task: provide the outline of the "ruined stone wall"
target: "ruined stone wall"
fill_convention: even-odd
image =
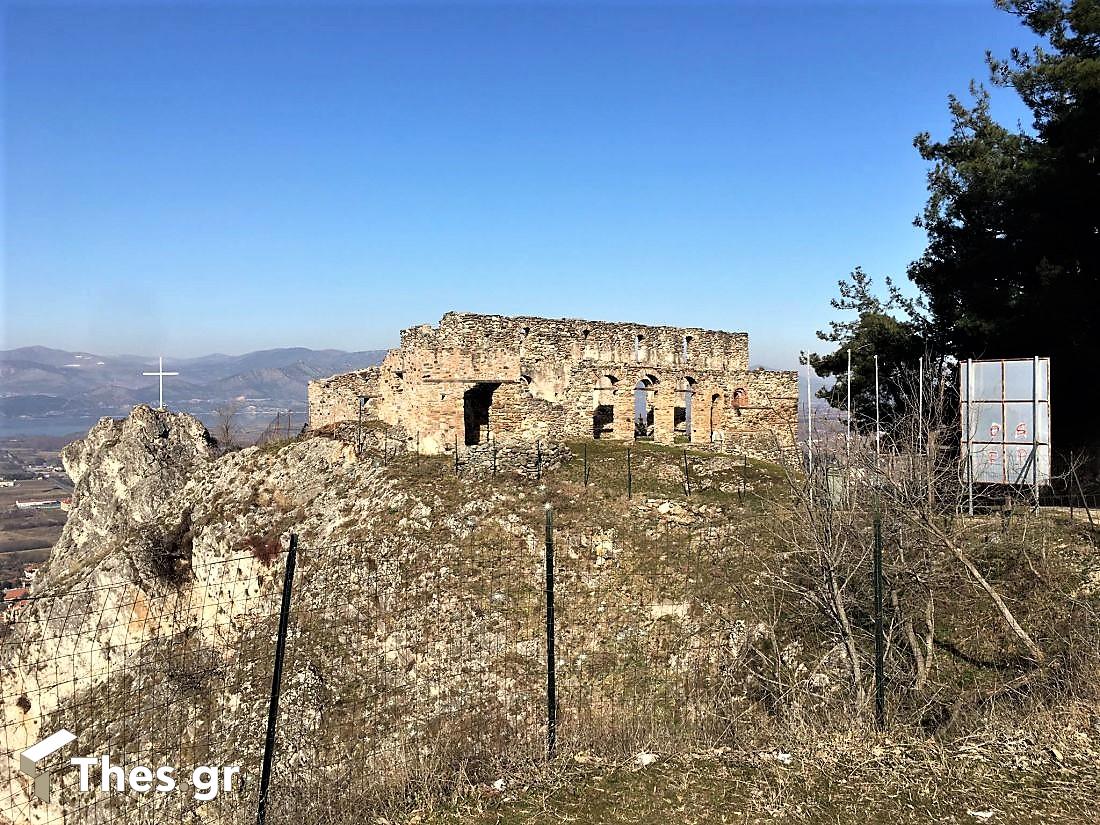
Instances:
[[[367,396],[367,408],[375,415],[381,394],[380,381],[380,368],[372,367],[365,370],[333,376],[328,378],[309,382],[307,393],[310,428],[315,429],[342,421],[357,420],[360,396]]]
[[[494,441],[501,444],[601,437],[627,440],[635,437],[635,386],[642,382],[652,410],[651,439],[659,443],[691,442],[703,447],[769,454],[793,446],[798,389],[795,374],[748,370],[748,339],[745,333],[593,321],[447,313],[436,327],[424,325],[403,330],[400,347],[389,352],[380,368],[310,383],[310,417],[313,428],[339,419],[352,420],[358,413],[357,392],[371,396],[366,408],[383,421],[403,428],[428,454]]]
[[[757,443],[760,436],[782,449],[794,447],[798,394],[798,381],[796,372],[731,371],[592,363],[576,365],[569,383],[573,393],[565,402],[565,431],[570,438],[595,438],[593,411],[598,402],[613,407],[613,418],[610,428],[613,438],[634,439],[635,393],[646,396],[652,412],[652,440],[658,443],[671,444],[680,441],[742,452],[746,443]],[[775,454],[775,446],[766,451]]]

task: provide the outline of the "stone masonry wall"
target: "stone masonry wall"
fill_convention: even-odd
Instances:
[[[312,382],[308,391],[311,428],[358,417],[358,395],[366,396],[365,410],[382,421],[403,428],[425,453],[437,453],[494,441],[500,444],[591,438],[634,439],[636,397],[652,411],[650,427],[641,436],[663,444],[687,441],[706,448],[771,456],[794,446],[798,386],[796,373],[748,370],[748,336],[744,333],[596,321],[447,313],[436,327],[425,325],[403,330],[400,347],[389,352],[380,367]]]
[[[359,412],[359,397],[364,396],[368,398],[367,405],[372,411],[380,393],[379,380],[380,370],[377,366],[365,370],[333,376],[328,378],[309,382],[307,393],[310,426],[315,429],[321,426],[342,421],[357,420]]]

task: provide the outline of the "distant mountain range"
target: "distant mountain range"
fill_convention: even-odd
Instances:
[[[158,402],[158,379],[141,374],[157,369],[157,357],[133,355],[107,356],[34,346],[0,351],[0,419],[72,418],[126,415],[134,404]],[[242,411],[260,416],[286,409],[305,410],[307,382],[312,379],[380,364],[385,350],[352,352],[301,348],[282,348],[251,352],[240,356],[215,354],[192,358],[165,358],[164,369],[181,373],[165,379],[165,403],[173,408],[204,415],[236,398],[241,402]]]

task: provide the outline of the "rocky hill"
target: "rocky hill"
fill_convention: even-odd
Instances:
[[[4,745],[13,753],[61,726],[75,732],[83,753],[141,751],[174,761],[243,765],[250,780],[236,796],[218,800],[231,811],[251,809],[272,661],[272,637],[288,537],[293,531],[301,542],[282,736],[316,746],[281,766],[323,774],[351,760],[397,782],[411,770],[425,744],[443,737],[467,755],[532,755],[542,748],[544,662],[541,607],[545,488],[502,470],[497,481],[456,480],[448,463],[369,450],[359,457],[351,445],[322,435],[222,455],[197,419],[140,406],[124,421],[104,420],[62,453],[75,487],[72,510],[60,540],[36,581],[33,599],[8,611],[3,629]],[[703,624],[718,633],[713,617],[693,616],[680,573],[657,582],[649,565],[667,549],[644,542],[647,555],[632,599],[624,595],[628,568],[610,563],[621,548],[603,513],[562,500],[562,616],[581,615],[601,603],[614,649],[633,658],[646,657],[648,629],[661,629],[660,645],[676,647],[679,667],[728,657],[728,627],[714,637],[700,635]],[[82,798],[65,781],[51,806],[32,805],[26,778],[13,771],[4,780],[14,810],[31,821],[82,814]],[[594,642],[566,624],[561,643],[572,659],[578,687]],[[654,504],[645,521],[668,528],[701,515]],[[103,800],[84,813],[95,821],[119,814],[132,799]],[[565,716],[562,741],[584,733]]]
[[[61,727],[77,734],[72,754],[110,754],[128,763],[239,766],[244,779],[210,801],[189,794],[81,793],[74,772],[58,760],[51,803],[38,803],[16,761],[0,758],[0,816],[15,822],[236,822],[253,821],[289,537],[299,538],[271,799],[273,822],[360,821],[366,812],[398,821],[423,799],[445,800],[466,792],[498,797],[508,782],[538,782],[546,746],[545,528],[549,504],[554,522],[558,752],[569,766],[621,762],[652,751],[692,753],[715,746],[771,749],[795,735],[805,755],[826,744],[838,724],[858,751],[873,743],[865,699],[853,696],[847,649],[794,573],[802,553],[787,543],[792,489],[779,468],[730,457],[635,444],[629,498],[622,445],[599,441],[572,445],[572,459],[532,476],[528,466],[458,463],[401,452],[402,441],[374,423],[357,452],[351,433],[310,433],[293,440],[224,454],[194,417],[138,406],[126,420],[104,420],[62,453],[75,487],[71,516],[30,597],[0,615],[0,744],[10,756]],[[891,718],[909,753],[946,719],[985,731],[984,691],[997,688],[1019,648],[984,602],[951,577],[949,555],[929,555],[924,579],[936,588],[937,676],[922,693],[904,687],[910,654],[900,628],[890,636]],[[1006,533],[993,521],[974,545],[975,558],[1056,660],[1059,639],[1085,632],[1090,558],[1082,528],[1060,521]],[[1088,726],[1067,716],[1056,733],[1030,733],[1029,757],[1052,747],[1074,771],[1096,759]],[[864,567],[845,581],[858,648],[867,656]],[[1016,543],[1042,539],[1044,578],[1023,580]],[[1080,707],[1065,668],[1056,679],[1064,707]]]

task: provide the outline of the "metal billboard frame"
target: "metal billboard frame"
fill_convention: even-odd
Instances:
[[[1031,487],[1037,503],[1040,487],[1050,481],[1051,441],[1050,358],[1037,356],[1031,358],[968,360],[960,362],[960,401],[961,451],[965,461],[970,515],[973,511],[974,485],[978,483]],[[1025,372],[1024,365],[1030,365],[1031,369]],[[1026,391],[1020,390],[1029,383]]]

